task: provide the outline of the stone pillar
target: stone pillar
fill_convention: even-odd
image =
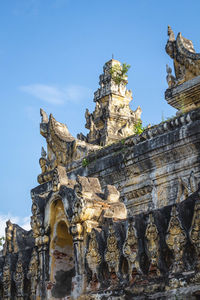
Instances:
[[[71,226],[70,231],[72,235],[73,239],[74,254],[75,260],[75,272],[76,274],[73,280],[73,287],[72,294],[75,299],[80,295],[83,293],[84,287],[85,278],[84,273],[85,275],[84,260],[84,252],[83,254],[84,247],[83,226],[79,223],[78,223]]]

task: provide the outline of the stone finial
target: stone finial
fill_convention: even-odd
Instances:
[[[172,75],[172,71],[171,66],[170,68],[167,64],[166,66],[167,75],[166,78],[169,88],[170,87],[174,86],[176,82],[176,78]]]
[[[48,123],[48,116],[46,112],[41,108],[40,109],[40,113],[42,120],[41,118],[41,123]]]
[[[41,149],[41,156],[42,158],[46,158],[47,153],[46,152],[43,146]]]
[[[171,27],[171,26],[168,25],[168,32],[167,32],[169,37],[169,41],[172,41],[170,42],[175,41],[175,36],[173,31]]]
[[[181,33],[179,32],[176,39],[172,30],[170,26],[168,26],[168,34],[169,38],[165,48],[168,55],[173,59],[174,69],[175,76],[173,76],[170,68],[167,69],[167,80],[169,87],[165,93],[165,98],[170,105],[177,109],[182,111],[184,108],[184,112],[194,109],[200,106],[200,77],[199,79],[200,71],[200,53],[196,53],[194,49],[192,41],[189,40],[183,37]]]
[[[47,154],[43,147],[41,153],[42,156],[39,161],[42,171],[42,172],[38,177],[38,182],[41,184],[52,180],[53,170],[58,166],[65,166],[73,161],[82,159],[86,156],[92,151],[99,149],[101,148],[96,145],[92,145],[87,143],[85,137],[85,141],[82,141],[73,137],[70,133],[67,126],[63,123],[59,122],[50,113],[49,120],[46,113],[41,109],[42,120],[40,124],[40,132],[42,136],[46,139],[47,145]],[[83,135],[79,135],[79,138],[83,137]]]
[[[90,113],[87,108],[85,114],[86,122],[85,127],[90,130],[86,137],[82,135],[78,135],[80,139],[86,141],[89,143],[104,146],[131,135],[135,133],[135,125],[140,118],[142,112],[140,106],[134,111],[131,110],[129,104],[132,99],[132,91],[127,89],[128,78],[127,73],[130,66],[126,64],[121,64],[118,60],[112,59],[105,63],[103,70],[103,74],[100,75],[99,79],[99,84],[100,86],[94,94],[94,101],[96,105],[94,112]]]

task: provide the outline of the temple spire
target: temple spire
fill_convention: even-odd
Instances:
[[[114,59],[112,54],[112,59],[105,63],[103,70],[103,74],[100,75],[99,80],[99,84],[100,86],[94,94],[94,101],[96,105],[94,112],[90,113],[87,108],[85,116],[86,118],[86,123],[85,127],[89,130],[88,136],[83,138],[89,143],[95,144],[103,146],[109,144],[133,134],[135,129],[135,123],[140,120],[141,108],[139,107],[134,111],[131,110],[129,104],[132,99],[132,91],[126,88],[128,81],[127,72],[130,66],[126,64],[122,64],[117,60]],[[83,135],[79,133],[78,138],[83,137]]]

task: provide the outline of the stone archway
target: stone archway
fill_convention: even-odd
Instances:
[[[72,236],[70,235],[67,224],[66,216],[64,212],[64,208],[62,202],[63,201],[59,199],[52,203],[51,208],[51,232],[50,255],[50,270],[51,268],[50,276],[51,284],[52,282],[50,297],[49,299],[66,299],[67,296],[71,295],[72,287],[72,279],[75,275],[74,256],[74,252]]]

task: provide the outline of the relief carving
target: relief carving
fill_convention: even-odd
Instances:
[[[108,265],[109,271],[111,273],[115,272],[115,274],[117,274],[119,270],[119,264],[120,252],[118,246],[117,239],[115,233],[114,227],[111,225],[109,225],[109,229],[108,234],[106,251],[105,256],[105,261],[106,261]]]
[[[188,178],[185,179],[185,178],[180,177],[178,180],[178,189],[176,202],[178,203],[183,201],[193,193],[197,191],[199,182],[199,179],[195,176],[193,171],[192,170]]]
[[[200,272],[200,200],[197,200],[195,204],[193,217],[191,227],[189,234],[190,239],[195,248],[198,258],[197,263],[197,267]]]
[[[171,269],[172,273],[177,273],[182,271],[184,267],[183,262],[184,247],[187,241],[186,233],[185,232],[181,224],[181,222],[178,216],[178,213],[176,209],[176,206],[173,206],[172,208],[170,221],[168,226],[166,238],[166,243],[169,248],[173,253],[174,257],[174,261]]]
[[[3,299],[8,300],[12,299],[11,298],[11,273],[9,260],[8,259],[5,263],[3,270],[3,277],[2,281],[3,285],[3,297],[4,295]]]
[[[33,236],[35,239],[39,237],[41,235],[42,231],[42,229],[43,221],[39,211],[39,209],[36,203],[33,203],[32,206],[32,210],[31,223],[31,227],[33,231]]]
[[[31,282],[31,300],[35,300],[37,287],[38,282],[39,268],[38,254],[35,248],[34,248],[32,253],[31,258],[28,269],[27,277]]]
[[[43,218],[41,214],[40,213],[38,205],[35,203],[33,203],[32,206],[32,211],[31,222],[30,222],[32,230],[33,230],[33,236],[35,240],[35,244],[38,248],[39,251],[48,249],[47,248],[47,246],[49,242],[49,238],[45,233],[43,225]]]
[[[92,230],[89,236],[90,236],[90,238],[87,252],[86,256],[87,262],[89,267],[92,272],[92,281],[96,281],[98,278],[98,268],[101,262],[101,256],[99,252],[98,243],[96,238],[96,234],[94,230]]]
[[[16,291],[17,299],[22,300],[24,299],[24,271],[22,261],[20,257],[19,257],[17,262],[16,269],[14,274],[14,278],[13,278],[15,283],[16,289]]]
[[[150,214],[149,217],[149,222],[146,229],[145,235],[147,242],[147,254],[150,261],[150,263],[149,272],[153,274],[156,273],[157,276],[160,276],[159,264],[160,256],[159,236],[159,233],[155,223],[154,218],[152,214]]]
[[[136,230],[134,226],[134,223],[130,223],[128,227],[128,229],[126,233],[126,237],[125,242],[123,246],[123,253],[126,258],[127,258],[129,269],[129,280],[131,281],[137,273],[141,273],[139,262],[138,251],[138,241],[137,234]]]

